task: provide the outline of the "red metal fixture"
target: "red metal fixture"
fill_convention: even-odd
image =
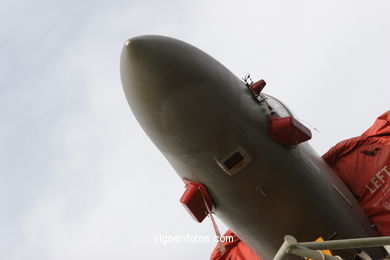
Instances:
[[[292,117],[282,117],[284,118],[271,117],[269,121],[269,135],[272,139],[281,144],[286,145],[293,145],[293,146],[311,139],[312,135],[310,130],[298,121]]]
[[[260,93],[264,88],[266,84],[266,82],[262,79],[258,81],[249,85],[250,88],[253,93],[256,97],[259,96]]]
[[[200,223],[204,220],[209,213],[205,204],[205,200],[207,203],[207,205],[212,212],[214,207],[211,199],[204,185],[200,183],[190,181],[186,179],[182,179],[186,184],[186,189],[181,198],[180,201],[193,218]]]

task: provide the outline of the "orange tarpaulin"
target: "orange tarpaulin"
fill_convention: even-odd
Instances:
[[[224,237],[232,236],[233,237],[233,241],[229,242],[224,242],[223,244],[225,245],[225,249],[222,255],[221,254],[219,249],[219,245],[215,248],[210,258],[210,260],[262,260],[242,241],[230,230],[228,230],[224,235]]]
[[[343,141],[339,143],[329,150],[323,157],[326,161],[355,195],[366,214],[376,226],[380,234],[384,236],[390,235],[390,111],[388,111],[380,116],[370,128],[360,136]]]

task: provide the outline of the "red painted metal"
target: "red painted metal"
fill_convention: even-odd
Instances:
[[[264,88],[266,84],[266,82],[262,79],[258,81],[249,85],[250,88],[255,96],[258,96],[260,93]]]
[[[186,179],[182,179],[186,184],[186,189],[181,198],[180,201],[189,213],[194,219],[200,223],[205,219],[208,214],[208,211],[205,202],[206,200],[208,207],[213,212],[214,206],[205,186],[200,183],[191,181]]]
[[[302,124],[292,117],[282,117],[284,118],[271,117],[269,121],[269,135],[272,139],[281,144],[286,145],[293,145],[293,146],[311,139],[312,135],[310,130]]]

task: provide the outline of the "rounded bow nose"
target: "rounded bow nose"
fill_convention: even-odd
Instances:
[[[230,122],[239,103],[239,85],[243,83],[217,61],[205,53],[194,47],[181,41],[161,36],[143,36],[129,39],[123,48],[121,58],[121,74],[122,84],[129,104],[135,116],[145,131],[160,150],[172,153],[187,152],[208,144],[221,134]]]

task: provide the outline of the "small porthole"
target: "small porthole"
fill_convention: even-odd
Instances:
[[[230,175],[234,175],[235,174],[246,166],[251,160],[250,156],[248,154],[242,147],[238,147],[237,149],[230,153],[221,160],[217,160],[218,165],[227,173]]]

